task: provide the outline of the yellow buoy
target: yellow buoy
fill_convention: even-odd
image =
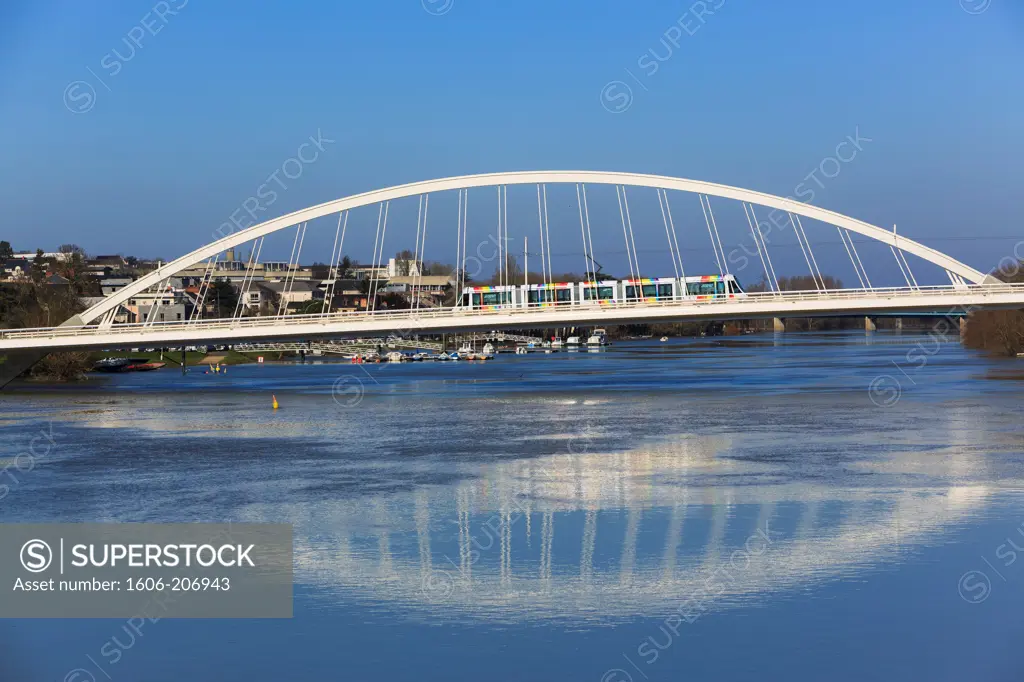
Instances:
[[[275,410],[279,408],[279,404],[276,398],[276,395],[272,395],[272,405]]]

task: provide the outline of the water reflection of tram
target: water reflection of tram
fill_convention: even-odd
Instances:
[[[465,287],[459,307],[465,309],[527,308],[566,305],[601,305],[631,302],[702,301],[725,300],[747,296],[734,275],[705,275],[697,277],[614,280],[502,286]]]

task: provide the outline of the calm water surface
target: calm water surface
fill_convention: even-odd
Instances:
[[[1024,599],[1024,519],[1024,441],[1020,362],[992,360],[922,335],[795,335],[621,343],[603,352],[501,357],[492,363],[359,366],[335,363],[238,367],[225,376],[174,372],[104,377],[73,387],[23,387],[0,394],[0,457],[7,465],[40,431],[51,429],[58,446],[17,479],[0,505],[3,522],[284,522],[295,528],[295,616],[289,620],[159,621],[132,640],[117,620],[0,621],[0,680],[604,680],[1021,680]],[[99,652],[115,636],[123,651],[115,664]]]

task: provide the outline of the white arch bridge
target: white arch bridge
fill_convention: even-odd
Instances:
[[[1024,285],[1006,284],[945,254],[899,234],[841,214],[791,199],[714,183],[645,174],[584,171],[549,171],[487,174],[426,181],[373,191],[321,204],[239,230],[158,268],[58,327],[0,331],[0,353],[14,353],[28,359],[55,350],[184,345],[188,343],[287,340],[403,333],[488,330],[639,322],[861,315],[920,312],[959,313],[975,309],[1024,307]],[[736,251],[723,248],[724,216],[739,203],[746,223],[738,219],[747,262],[763,270],[766,291],[739,297],[690,295],[683,285],[671,298],[564,302],[491,306],[484,309],[421,307],[417,298],[411,310],[378,310],[377,295],[383,290],[378,268],[371,270],[365,311],[333,312],[330,307],[346,243],[351,212],[377,207],[373,265],[383,263],[388,228],[404,199],[416,217],[413,262],[438,257],[438,233],[454,246],[453,283],[464,288],[471,261],[470,216],[487,226],[477,232],[495,253],[494,285],[516,286],[524,275],[509,254],[509,242],[519,238],[540,239],[540,268],[534,271],[533,287],[555,286],[552,244],[577,239],[587,279],[602,279],[593,239],[603,220],[623,239],[628,270],[618,280],[666,276],[678,279],[694,274],[693,251],[714,252],[705,270],[728,276]],[[276,270],[283,293],[294,290],[295,275],[311,221],[335,217],[327,222],[331,254],[318,259],[330,264],[322,310],[313,314],[290,314],[286,307],[275,313],[260,315],[243,304],[257,276],[265,238],[291,229],[292,256]],[[115,323],[118,310],[135,297],[165,290],[170,279],[190,270],[201,273],[195,310],[189,319],[157,322],[158,299],[145,322]],[[248,244],[252,246],[239,287],[242,296],[231,318],[204,319],[203,311],[225,253]],[[823,275],[806,228],[835,229],[860,286],[837,290]],[[768,237],[773,231],[794,236],[815,287],[806,291],[781,291],[770,252],[780,246]],[[878,280],[878,259],[862,258],[854,234],[863,248],[870,244],[892,255],[904,286],[872,286],[871,270]],[[658,258],[667,263],[657,274],[641,263],[636,234],[664,239]],[[454,231],[430,224],[431,198],[457,209]],[[514,235],[509,224],[509,188],[522,193],[529,192],[529,215],[519,214]],[[907,254],[948,278],[939,284],[919,283]],[[694,221],[679,220],[680,194],[690,202],[695,194],[701,208]],[[595,186],[614,187],[616,198],[606,209],[591,210],[600,202]],[[557,200],[556,230],[552,231],[549,209],[549,186],[568,201]],[[710,239],[711,249],[695,247],[680,223],[692,225],[699,239]],[[636,206],[657,196],[659,209],[640,219]],[[523,248],[524,266],[538,255]],[[371,221],[363,235],[375,232]]]

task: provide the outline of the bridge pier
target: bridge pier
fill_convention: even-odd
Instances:
[[[959,319],[959,330],[961,338],[966,334],[967,326],[967,317],[962,315]]]
[[[23,350],[12,351],[0,356],[0,390],[21,374],[32,367],[51,351]],[[80,315],[76,315],[61,324],[60,327],[71,326],[81,326],[83,322]]]
[[[0,357],[0,388],[2,388],[12,381],[22,373],[29,369],[43,358],[48,353],[28,350],[30,351],[17,351],[9,352]]]
[[[782,333],[786,331],[785,323],[784,319],[776,317],[777,318],[773,318],[773,331],[776,333]]]
[[[877,325],[874,319],[870,318],[872,317],[865,316],[864,320],[865,328],[865,332],[872,332],[877,331]]]

